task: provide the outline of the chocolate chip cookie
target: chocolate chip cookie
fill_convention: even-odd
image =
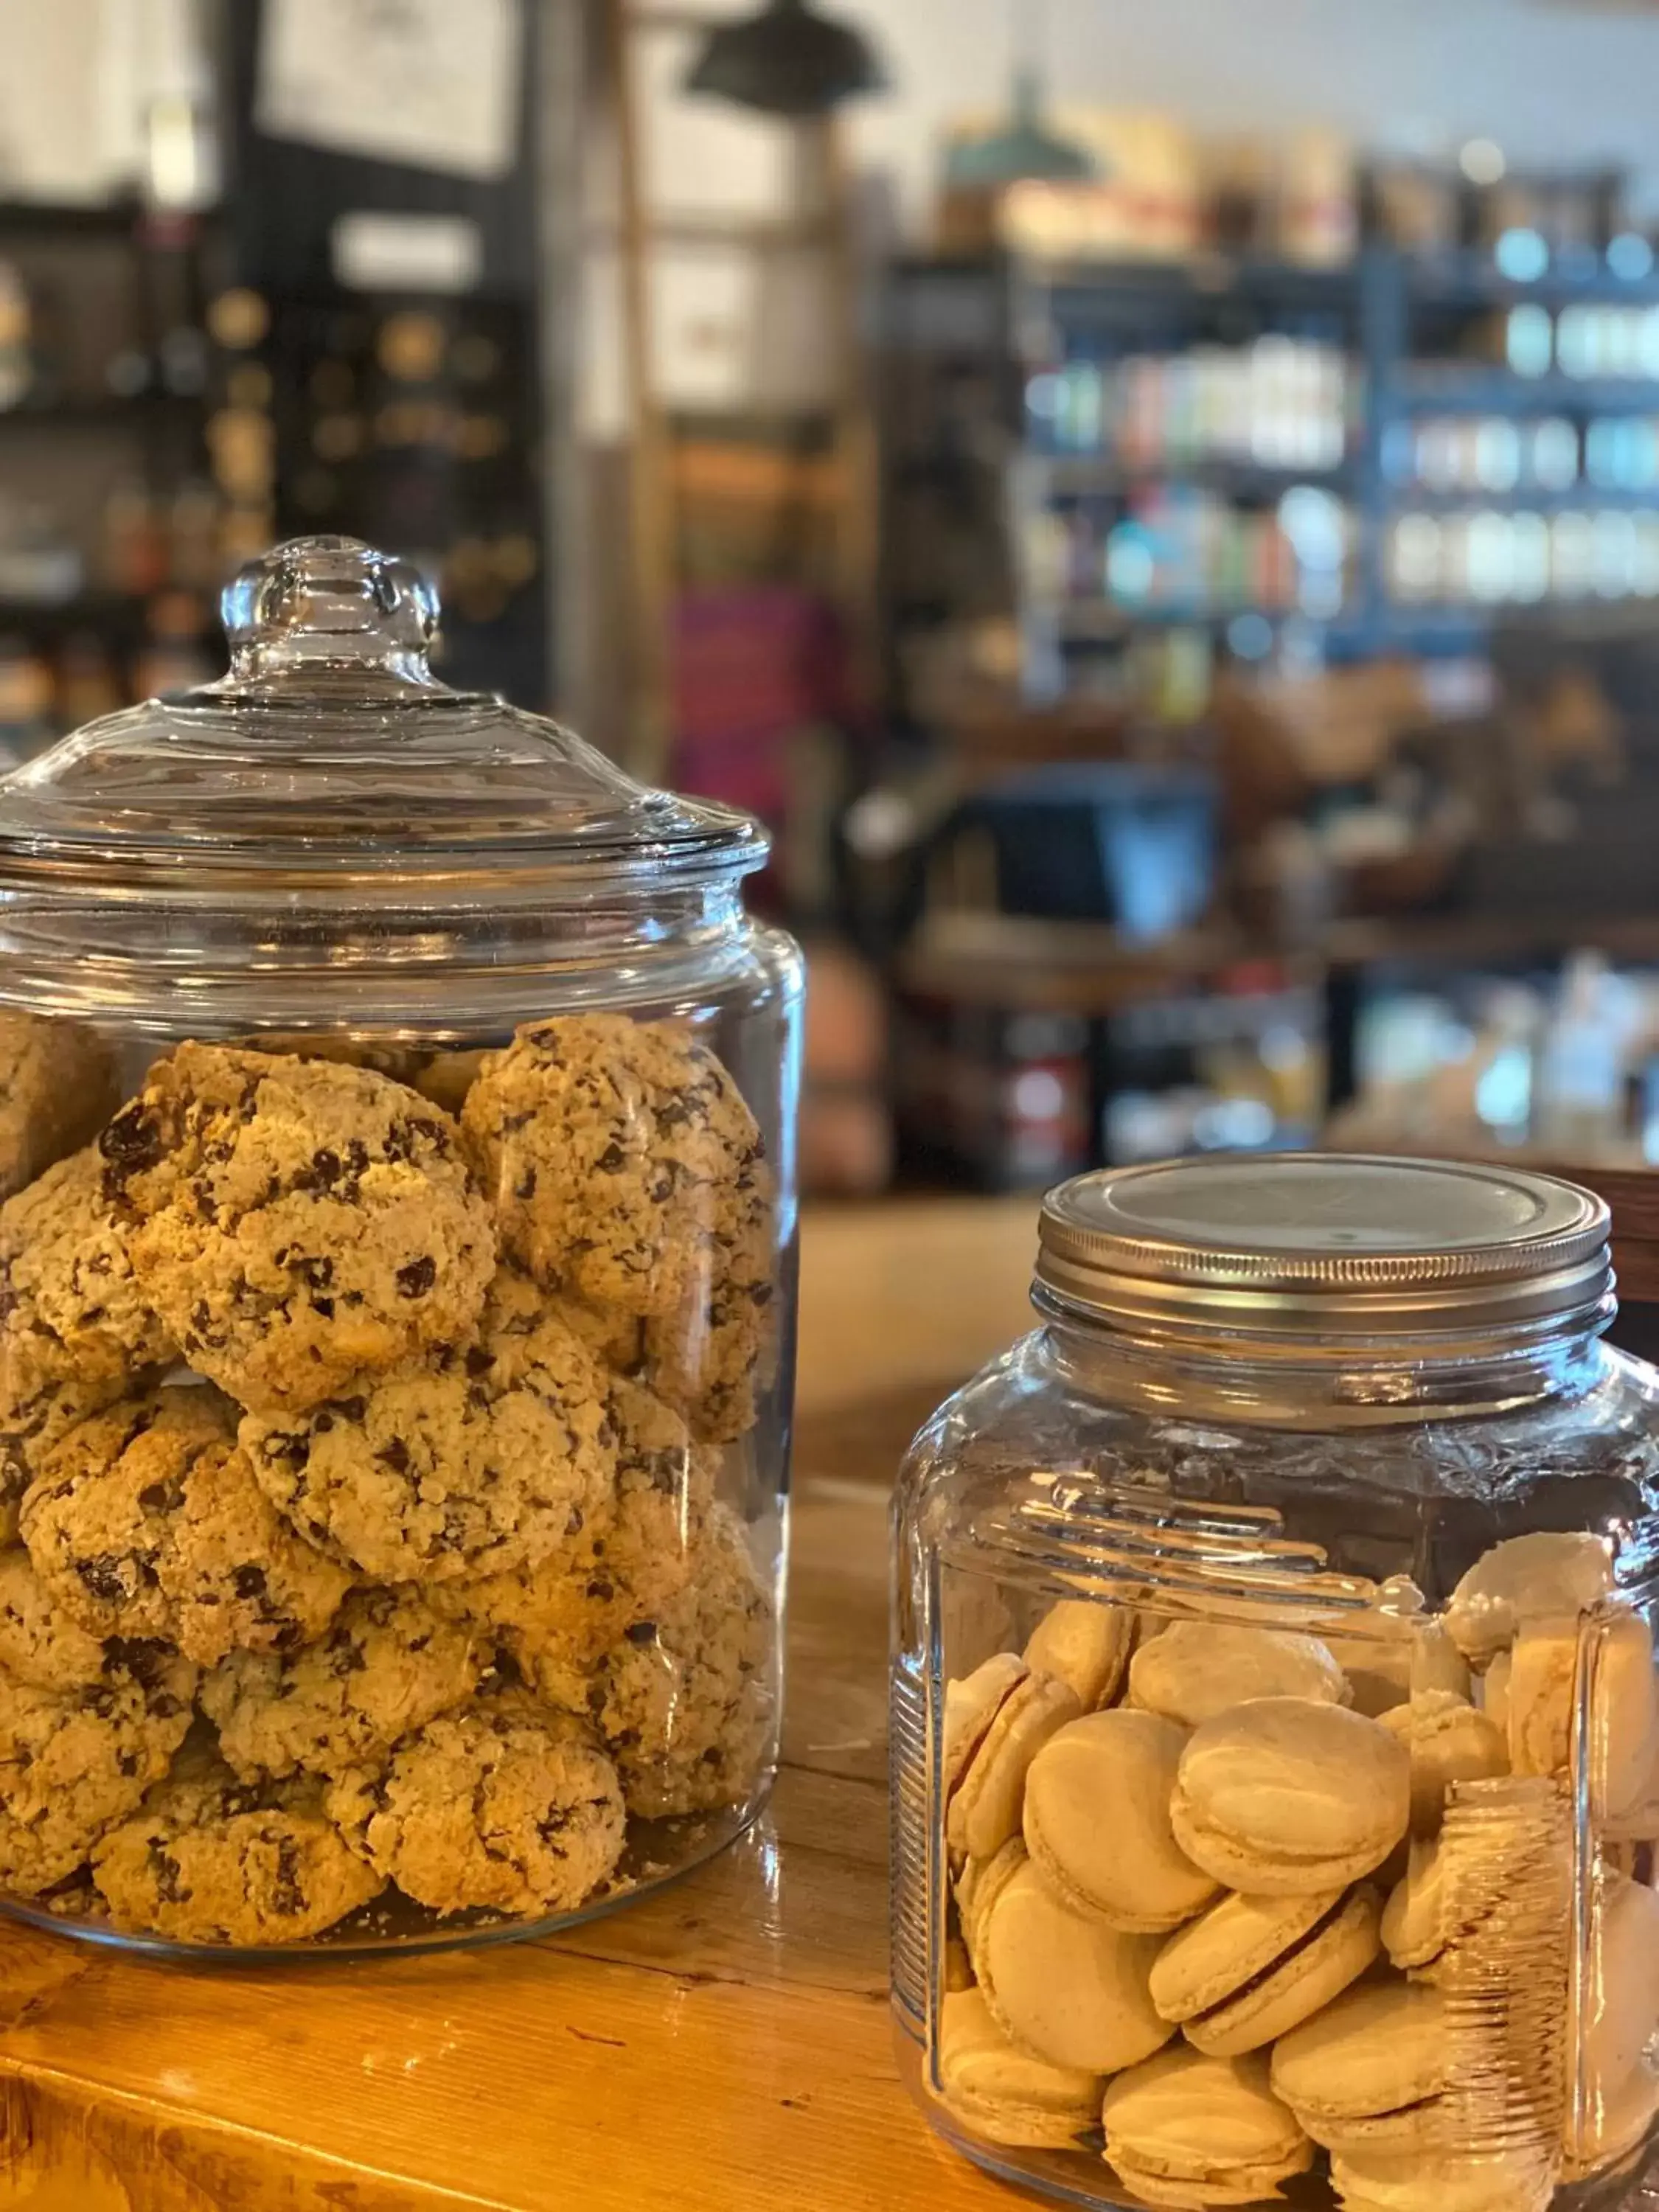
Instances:
[[[534,1565],[507,1573],[435,1586],[429,1601],[448,1617],[470,1620],[501,1650],[544,1700],[576,1712],[586,1711],[593,1668],[602,1654],[635,1623],[649,1616],[684,1585],[691,1536],[712,1501],[714,1468],[708,1451],[690,1445],[683,1421],[642,1388],[615,1377],[609,1397],[617,1442],[617,1474],[611,1495],[592,1510],[577,1542]]]
[[[632,1375],[643,1359],[643,1323],[639,1316],[616,1310],[594,1308],[574,1297],[548,1290],[515,1266],[507,1262],[498,1268],[487,1299],[483,1334],[507,1340],[531,1338],[549,1317],[575,1335],[603,1368],[617,1375]]]
[[[697,1257],[719,1199],[755,1126],[722,1065],[675,1024],[638,1023],[617,1013],[557,1016],[520,1029],[506,1051],[489,1055],[466,1097],[461,1119],[495,1205],[506,1249],[540,1282],[601,1308],[644,1316],[675,1310],[697,1273]]]
[[[139,1812],[106,1833],[92,1851],[93,1879],[116,1925],[191,1942],[268,1946],[306,1941],[332,1926],[380,1892],[384,1879],[346,1845],[323,1813],[323,1784],[309,1778],[246,1784],[216,1759],[185,1758],[179,1771],[150,1791]]]
[[[463,1158],[457,1127],[437,1107],[371,1069],[192,1043],[154,1066],[141,1095],[112,1120],[100,1139],[106,1193],[118,1215],[133,1219],[127,1243],[138,1285],[194,1365],[246,1406],[274,1411],[308,1408],[430,1346],[463,1342],[476,1322],[495,1260],[491,1218]]]
[[[326,1774],[377,1753],[406,1733],[472,1695],[484,1662],[468,1627],[439,1619],[415,1592],[374,1589],[354,1592],[321,1640],[289,1655],[234,1651],[204,1680],[200,1695],[201,1708],[218,1728],[222,1752],[239,1777],[283,1777],[300,1770]]]
[[[132,1673],[59,1694],[11,1678],[0,1681],[0,1886],[25,1893],[40,1892],[73,1873],[100,1836],[137,1807],[147,1789],[164,1774],[190,1726],[196,1671],[185,1661],[157,1656],[156,1666],[145,1680]]]
[[[35,1179],[53,1163],[91,1140],[118,1103],[112,1054],[95,1032],[84,1025],[8,1010],[0,1012],[0,1197],[9,1196]]]
[[[692,1546],[690,1579],[653,1621],[639,1621],[604,1657],[596,1677],[590,1708],[618,1769],[629,1814],[647,1819],[689,1814],[744,1802],[755,1786],[771,1735],[774,1697],[767,1669],[769,1611],[738,1519],[726,1505],[715,1504]]]
[[[112,1402],[131,1387],[131,1379],[161,1371],[176,1356],[167,1333],[137,1290],[121,1233],[101,1194],[101,1161],[88,1146],[58,1162],[0,1207],[0,1538],[10,1539],[23,1490],[56,1442],[76,1423]]]
[[[739,1166],[736,1185],[722,1194],[712,1237],[703,1244],[699,1277],[675,1311],[647,1318],[643,1326],[642,1372],[654,1390],[684,1413],[694,1436],[705,1443],[730,1443],[748,1431],[757,1418],[759,1393],[770,1384],[775,1371],[776,1340],[775,1185],[769,1169],[757,1150]]]
[[[437,1719],[399,1742],[383,1762],[353,1768],[340,1776],[327,1792],[327,1810],[354,1849],[408,1896],[442,1914],[484,1907],[518,1916],[573,1910],[588,1899],[615,1869],[624,1841],[625,1814],[615,1769],[577,1720],[540,1710],[524,1697],[508,1693]]]
[[[24,1501],[22,1531],[40,1577],[64,1611],[92,1635],[167,1638],[198,1663],[211,1666],[233,1648],[281,1651],[313,1640],[326,1627],[352,1583],[351,1572],[295,1535],[264,1497],[235,1437],[235,1408],[208,1387],[168,1387],[121,1403],[80,1425],[59,1445]]]
[[[461,1352],[439,1351],[304,1413],[282,1417],[249,1413],[240,1434],[261,1486],[299,1530],[376,1579],[438,1581],[500,1572],[535,1562],[573,1542],[613,1483],[617,1450],[602,1372],[575,1336],[550,1316],[533,1332],[503,1337],[489,1334]]]
[[[106,1641],[91,1634],[60,1606],[34,1568],[27,1549],[19,1545],[0,1552],[0,1671],[21,1682],[61,1693],[97,1683],[104,1676],[106,1660]]]

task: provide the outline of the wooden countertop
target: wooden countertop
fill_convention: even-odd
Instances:
[[[1024,1327],[1034,1206],[941,1200],[809,1216],[804,1236],[803,1340],[784,1765],[770,1813],[722,1858],[658,1896],[560,1940],[388,1964],[305,1964],[261,1973],[137,1963],[76,1943],[0,1925],[0,2206],[42,2212],[437,2212],[457,2206],[503,2212],[714,2212],[777,2206],[796,2212],[991,2212],[1012,2200],[937,2143],[896,2081],[886,2005],[884,1705],[887,1487],[908,1431],[948,1389]]]

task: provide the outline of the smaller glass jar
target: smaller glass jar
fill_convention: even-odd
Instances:
[[[801,975],[793,944],[744,913],[742,884],[767,848],[749,817],[641,787],[567,730],[431,676],[435,600],[416,571],[349,539],[288,544],[243,571],[224,597],[233,665],[225,680],[91,723],[0,786],[0,1909],[76,1935],[161,1949],[362,1951],[492,1941],[602,1911],[710,1856],[755,1816],[775,1769],[793,1290],[793,1123]]]
[[[1571,1184],[1506,1168],[1316,1155],[1190,1161],[1080,1176],[1045,1201],[1033,1297],[1041,1325],[949,1401],[915,1439],[896,1493],[891,1679],[893,2004],[902,2069],[935,2129],[981,2166],[1078,2205],[1181,2207],[1280,2202],[1366,2212],[1520,2212],[1634,2203],[1650,2164],[1659,2087],[1659,1695],[1653,1638],[1659,1589],[1659,1376],[1601,1341],[1613,1307],[1606,1207]]]

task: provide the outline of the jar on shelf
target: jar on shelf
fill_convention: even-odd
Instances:
[[[157,1949],[363,1951],[478,1942],[579,1920],[668,1879],[737,1836],[766,1799],[775,1760],[794,1244],[793,1139],[802,970],[793,944],[745,915],[742,887],[767,842],[746,816],[645,788],[567,731],[428,673],[436,602],[416,572],[350,539],[291,543],[246,568],[227,590],[228,678],[88,725],[0,785],[0,1908],[70,1934]]]
[[[1583,1189],[1509,1167],[1314,1155],[1200,1159],[1079,1176],[1045,1201],[1033,1294],[1040,1326],[945,1404],[913,1445],[894,1504],[892,1996],[902,2069],[935,2129],[981,2166],[1076,2205],[1178,2208],[1263,2203],[1375,2212],[1522,2212],[1626,2203],[1647,2169],[1659,2099],[1659,1704],[1653,1646],[1659,1587],[1659,1375],[1601,1341],[1613,1307],[1607,1209]]]

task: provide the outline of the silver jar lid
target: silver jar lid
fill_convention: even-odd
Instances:
[[[1038,1300],[1150,1336],[1249,1336],[1287,1352],[1297,1340],[1501,1335],[1610,1304],[1609,1210],[1595,1194],[1554,1176],[1504,1166],[1356,1155],[1306,1153],[1192,1158],[1082,1175],[1054,1188],[1042,1206],[1036,1276]]]

